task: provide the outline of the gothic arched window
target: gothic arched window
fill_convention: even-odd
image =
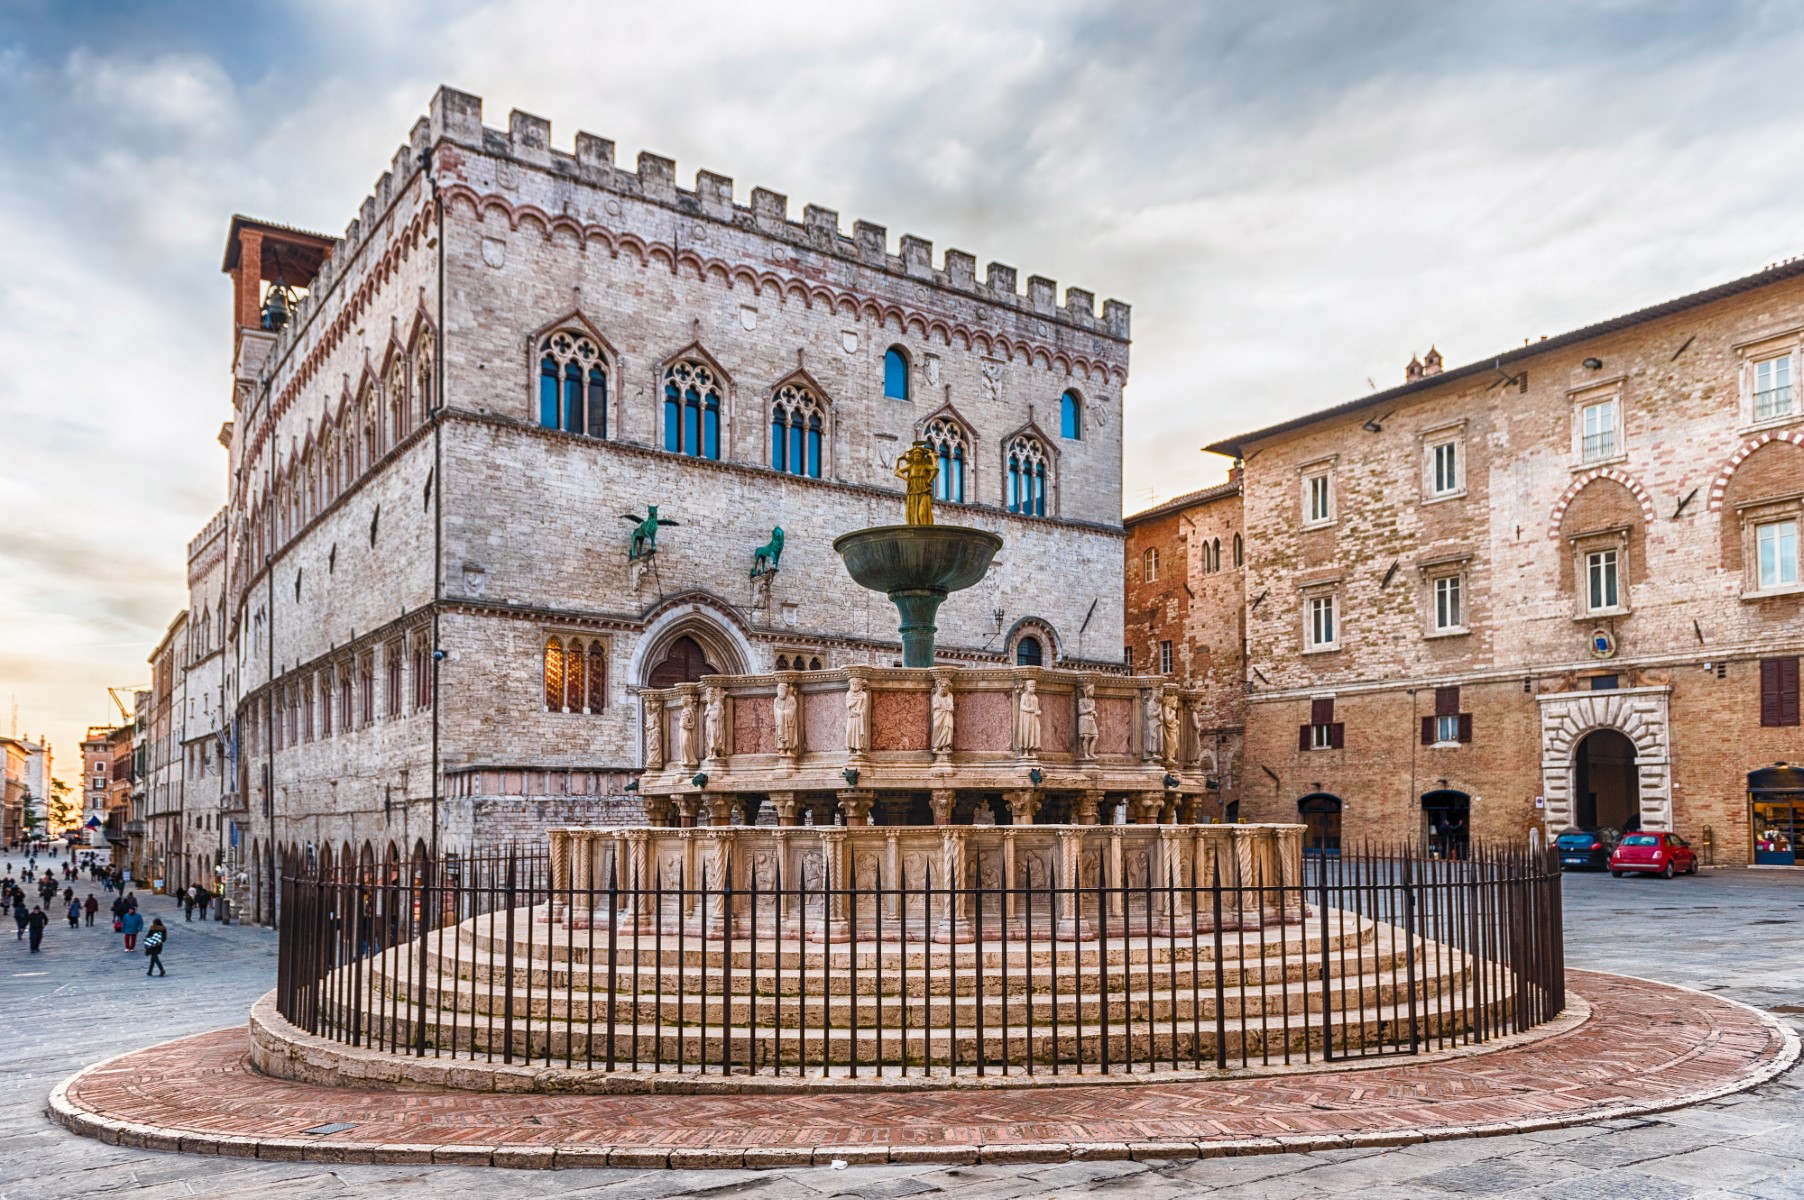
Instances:
[[[965,500],[967,445],[964,431],[957,421],[942,416],[928,423],[922,436],[937,457],[939,470],[934,483],[935,499],[962,504]]]
[[[390,445],[399,444],[411,429],[412,424],[408,390],[408,377],[405,360],[397,357],[389,372],[386,388],[391,424]]]
[[[1025,515],[1044,516],[1046,504],[1046,454],[1037,439],[1028,435],[1020,435],[1009,443],[1007,459],[1006,502],[1009,511]]]
[[[416,352],[415,387],[414,393],[422,419],[436,407],[435,398],[435,381],[431,348],[427,344],[421,344]]]
[[[547,639],[543,659],[544,701],[547,711],[561,711],[564,703],[565,669],[565,656],[562,640],[555,636]]]
[[[607,436],[607,405],[608,385],[607,364],[594,340],[577,331],[564,330],[548,335],[541,344],[539,370],[539,418],[541,427],[602,438]]]
[[[911,399],[909,373],[909,361],[905,351],[897,346],[893,346],[886,351],[884,359],[884,395],[889,398],[905,401]]]
[[[1242,535],[1237,533],[1233,535],[1232,545],[1233,565],[1238,568],[1244,565],[1244,545]]]
[[[821,479],[824,421],[822,403],[809,389],[798,384],[785,384],[777,393],[772,406],[771,442],[771,466],[778,471]]]
[[[665,449],[674,452],[712,459],[720,458],[719,441],[721,397],[720,386],[712,369],[700,361],[685,359],[670,366],[665,373]]]
[[[1081,440],[1082,436],[1081,419],[1081,399],[1074,390],[1066,390],[1060,400],[1061,422],[1061,436],[1066,439]]]

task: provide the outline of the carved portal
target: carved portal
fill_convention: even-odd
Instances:
[[[1563,692],[1540,694],[1543,797],[1546,828],[1554,833],[1571,826],[1575,816],[1576,755],[1584,736],[1600,728],[1620,731],[1635,745],[1641,827],[1664,830],[1672,828],[1669,686],[1656,686],[1600,692]]]

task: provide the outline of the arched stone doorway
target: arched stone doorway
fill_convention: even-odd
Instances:
[[[1419,798],[1423,816],[1425,844],[1431,857],[1462,860],[1467,859],[1470,846],[1470,813],[1471,795],[1458,789],[1443,788],[1425,793]]]
[[[1586,830],[1610,829],[1621,832],[1640,827],[1640,804],[1636,749],[1632,741],[1619,731],[1607,728],[1591,731],[1579,744],[1574,757],[1573,819],[1576,827]]]
[[[718,674],[719,670],[708,658],[706,650],[692,636],[682,635],[673,641],[661,659],[651,667],[646,680],[647,686],[657,688],[698,681],[705,675]]]
[[[1629,765],[1634,781],[1629,817],[1637,828],[1667,830],[1672,828],[1669,704],[1670,686],[1652,686],[1541,694],[1537,699],[1541,708],[1542,780],[1546,827],[1552,834],[1567,828],[1582,827],[1578,803],[1597,790],[1588,778],[1582,789],[1578,778],[1580,749],[1596,731],[1610,731],[1626,739],[1634,751]],[[1611,764],[1620,758],[1621,744],[1605,742],[1587,754],[1594,766],[1599,753]],[[1610,805],[1616,801],[1606,801],[1605,815],[1620,815]],[[1595,806],[1587,814],[1597,821]]]
[[[1340,852],[1343,804],[1339,797],[1328,793],[1313,793],[1298,799],[1299,820],[1305,825],[1304,850],[1306,854],[1338,856]]]

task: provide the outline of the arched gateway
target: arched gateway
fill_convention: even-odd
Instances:
[[[1641,829],[1672,829],[1669,685],[1652,686],[1540,694],[1538,698],[1541,710],[1542,781],[1547,829],[1556,831],[1580,825],[1580,817],[1588,817],[1595,826],[1599,819],[1589,777],[1597,768],[1600,748],[1587,736],[1605,729],[1621,735],[1632,748],[1632,763],[1622,768],[1632,772],[1626,789],[1632,809],[1617,815],[1634,820]],[[1629,756],[1626,752],[1609,756],[1614,771]],[[1581,767],[1588,778],[1580,781]]]

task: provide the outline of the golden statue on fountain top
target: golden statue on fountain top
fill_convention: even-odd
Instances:
[[[909,449],[897,457],[894,474],[906,482],[906,525],[933,525],[932,511],[933,485],[939,471],[937,456],[926,442],[917,439]]]

